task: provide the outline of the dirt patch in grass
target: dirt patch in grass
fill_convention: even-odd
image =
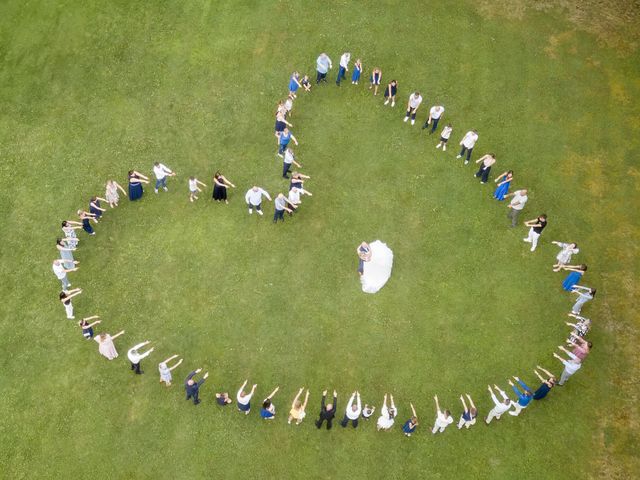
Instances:
[[[640,31],[637,27],[640,22],[640,0],[541,0],[534,2],[527,0],[478,0],[475,4],[482,15],[489,17],[505,16],[512,19],[522,20],[530,12],[538,11],[549,12],[560,10],[569,21],[578,29],[595,35],[601,42],[623,54],[628,55],[636,51],[640,43]]]

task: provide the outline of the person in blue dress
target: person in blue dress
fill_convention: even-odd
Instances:
[[[100,197],[94,196],[90,198],[89,209],[89,213],[93,214],[96,222],[100,219],[103,213],[107,210],[101,207],[100,201],[108,202]]]
[[[99,319],[99,316],[93,316],[84,318],[77,323],[81,328],[83,337],[88,340],[92,339],[94,336],[94,331],[92,327],[102,322],[99,320],[89,323],[90,320]]]
[[[504,172],[496,178],[494,182],[498,184],[493,196],[497,201],[503,201],[505,197],[509,190],[510,184],[513,179],[513,170],[508,171]]]
[[[296,71],[294,71],[291,76],[290,78],[289,85],[289,95],[293,98],[297,98],[296,92],[301,86],[300,79],[299,81],[300,74]]]
[[[566,270],[570,272],[565,279],[562,284],[562,288],[566,291],[571,292],[574,286],[579,283],[583,275],[587,270],[587,265],[582,264],[580,265],[566,265],[562,266],[562,270]]]
[[[129,197],[130,201],[134,201],[140,199],[143,195],[143,190],[142,183],[148,184],[150,180],[146,176],[134,170],[130,170],[128,173],[129,187]]]
[[[95,231],[91,225],[90,220],[96,221],[94,215],[88,212],[82,210],[78,210],[77,213],[81,222],[83,230],[90,235],[95,235]]]
[[[354,63],[352,75],[352,84],[353,84],[357,85],[359,81],[362,71],[363,67],[362,64],[361,59],[357,59],[355,63]]]
[[[412,412],[412,417],[406,421],[402,428],[403,433],[408,437],[415,431],[418,424],[418,421],[414,406],[411,402],[410,404]]]
[[[272,402],[272,398],[278,391],[280,387],[276,387],[272,393],[268,397],[264,399],[260,413],[261,418],[265,420],[273,420],[275,417],[275,406]]]

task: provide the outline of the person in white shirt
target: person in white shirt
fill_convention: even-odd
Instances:
[[[452,124],[447,124],[443,129],[441,132],[440,139],[439,143],[436,146],[437,149],[441,147],[442,145],[442,152],[446,151],[446,146],[452,132]]]
[[[470,160],[473,149],[478,139],[478,134],[476,130],[472,130],[467,132],[463,138],[460,143],[461,147],[462,147],[460,152],[456,158],[460,158],[466,153],[466,158],[463,164],[468,164]]]
[[[74,314],[74,309],[72,301],[72,298],[82,293],[82,289],[78,288],[73,289],[60,292],[59,299],[64,306],[67,319],[75,319]]]
[[[418,90],[410,95],[407,106],[406,116],[405,114],[404,122],[407,122],[411,117],[411,125],[414,125],[417,111],[423,99]]]
[[[337,86],[341,86],[340,85],[341,80],[345,78],[345,74],[348,70],[348,65],[350,61],[351,56],[350,52],[346,52],[342,54],[340,59],[339,68],[336,83]]]
[[[501,415],[505,413],[511,409],[511,400],[507,397],[506,393],[502,390],[496,385],[494,385],[495,389],[500,393],[503,398],[500,402],[492,390],[491,386],[487,386],[494,404],[494,408],[490,410],[485,420],[486,425],[490,424],[493,419],[500,419]]]
[[[438,124],[445,110],[443,106],[432,106],[430,110],[429,115],[422,128],[422,129],[426,129],[430,125],[432,126],[429,132],[430,135],[436,131]]]
[[[572,314],[579,315],[584,304],[591,300],[595,297],[597,290],[594,288],[587,287],[578,285],[574,285],[571,291],[573,293],[577,293],[578,297],[575,303],[572,308]]]
[[[468,408],[463,395],[459,396],[463,406],[463,412],[457,426],[459,430],[464,426],[467,430],[470,426],[475,425],[478,412],[470,395],[466,394],[467,399],[469,403],[469,407]]]
[[[148,340],[143,342],[136,345],[128,350],[127,356],[131,364],[131,368],[136,374],[140,374],[144,373],[140,368],[141,361],[152,353],[154,349],[154,346],[145,352],[140,352],[139,350],[150,343]]]
[[[576,243],[567,243],[555,241],[550,242],[560,247],[561,249],[556,258],[557,262],[553,266],[553,271],[557,272],[561,270],[562,266],[570,264],[573,253],[574,254],[580,253],[578,247]]]
[[[250,413],[251,406],[250,403],[252,397],[257,387],[257,384],[254,384],[250,392],[246,393],[244,389],[249,381],[246,379],[238,391],[236,396],[237,406],[238,410],[246,415]]]
[[[262,196],[266,197],[270,201],[272,200],[269,194],[263,189],[254,185],[252,188],[248,190],[245,196],[245,200],[249,208],[249,214],[253,214],[253,208],[255,208],[259,215],[264,215],[261,208]]]
[[[61,281],[63,291],[68,289],[71,285],[66,273],[77,271],[78,267],[68,269],[64,267],[65,263],[71,263],[63,259],[55,259],[52,265],[52,269],[57,278]],[[78,261],[71,262],[75,265],[79,263]]]
[[[354,429],[358,427],[358,420],[360,416],[362,411],[361,398],[359,392],[355,391],[350,398],[347,405],[344,417],[340,423],[342,427],[347,427],[350,420]]]
[[[155,188],[154,190],[157,195],[158,190],[161,186],[165,191],[168,191],[167,185],[166,181],[168,176],[174,176],[177,174],[161,163],[155,161],[153,169],[156,179]]]
[[[559,348],[565,352],[569,356],[569,360],[566,360],[556,353],[554,351],[553,356],[559,360],[565,367],[557,384],[558,386],[562,386],[568,379],[580,369],[582,365],[580,358],[571,352],[560,346]]]
[[[196,177],[192,176],[188,180],[189,192],[189,197],[190,203],[198,199],[197,193],[203,191],[199,187],[199,185],[203,187],[207,187],[207,185],[200,181]]]
[[[509,210],[507,217],[511,219],[511,227],[515,227],[517,224],[517,220],[519,215],[524,208],[528,200],[527,191],[526,189],[522,189],[505,195],[504,198],[513,197],[508,206]]]
[[[391,405],[389,408],[387,405],[387,394],[385,393],[382,407],[380,413],[381,414],[377,421],[377,430],[388,430],[394,425],[395,419],[398,413],[397,409],[394,403],[393,395],[390,395],[390,401]]]
[[[292,187],[288,194],[288,198],[289,202],[294,208],[294,212],[296,212],[298,207],[301,203],[301,196],[304,195],[312,196],[312,193],[302,188]]]
[[[432,430],[432,434],[441,433],[445,430],[448,425],[452,424],[454,420],[449,410],[442,411],[440,408],[438,398],[435,394],[434,398],[436,406],[436,419]]]
[[[375,406],[366,404],[365,405],[362,410],[362,417],[364,420],[368,420],[373,414],[375,411]]]
[[[496,159],[494,153],[490,153],[483,156],[474,163],[480,164],[479,169],[474,176],[476,178],[480,178],[482,184],[486,184],[488,180],[489,175],[492,166],[496,163]]]

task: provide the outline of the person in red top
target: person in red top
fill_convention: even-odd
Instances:
[[[572,353],[579,358],[581,362],[589,355],[592,346],[592,342],[587,341],[572,333],[571,335],[571,339],[566,342],[574,347]]]

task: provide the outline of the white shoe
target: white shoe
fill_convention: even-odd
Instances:
[[[437,144],[435,148],[439,149],[441,145],[442,144],[438,144],[438,146]]]
[[[165,192],[168,192],[168,188],[167,187],[163,187]]]
[[[535,246],[531,246],[533,247],[529,250],[532,252],[535,251],[536,247]]]
[[[262,210],[257,210],[257,213],[262,216],[263,214]]]
[[[444,152],[445,150],[446,152],[446,145],[446,144],[442,146],[444,147],[442,147]]]
[[[524,238],[523,241],[529,243],[531,243],[531,240],[527,239],[529,238]]]
[[[251,208],[248,210],[250,215],[251,213],[252,215],[253,211]]]
[[[158,192],[157,188],[156,190],[155,188],[154,191],[157,195]]]
[[[395,105],[395,101],[392,101],[391,106],[394,107]]]
[[[457,155],[456,158],[457,159],[461,158],[461,155]]]
[[[466,160],[464,161],[464,165],[466,165],[470,162],[467,160]]]
[[[408,121],[409,117],[405,117],[403,121],[406,122]]]
[[[387,99],[384,103],[384,105],[388,105],[389,104],[389,100]]]
[[[415,124],[415,120],[413,118],[411,121],[411,125],[414,125]]]

